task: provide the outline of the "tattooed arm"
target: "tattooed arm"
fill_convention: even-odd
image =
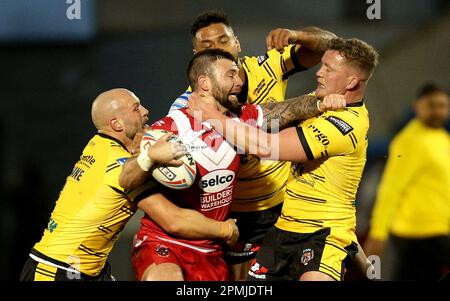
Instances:
[[[251,126],[243,122],[237,122],[223,114],[217,108],[217,104],[206,96],[202,96],[194,92],[190,97],[188,113],[197,119],[199,118],[203,121],[207,120],[214,128],[218,132],[230,143],[247,154],[252,154],[262,158],[277,160],[297,162],[303,162],[307,161],[307,157],[302,145],[299,140],[296,127],[290,127],[274,134],[267,133],[256,127]],[[335,100],[342,105],[346,101],[342,95],[331,95],[324,98],[323,105],[329,102],[332,103],[331,99]],[[302,101],[293,103],[297,106],[303,103],[304,99]],[[301,114],[305,113],[302,108]],[[273,125],[276,120],[272,120]],[[316,107],[317,112],[320,110]],[[310,98],[308,102],[312,102]],[[309,110],[306,114],[310,114]],[[309,108],[310,104],[306,106]],[[306,115],[301,116],[306,117]]]
[[[310,68],[319,63],[323,54],[330,46],[332,39],[337,38],[334,33],[315,27],[306,27],[300,30],[293,30],[282,28],[278,28],[271,31],[266,38],[266,43],[269,50],[274,48],[280,51],[283,51],[284,47],[292,43],[297,44],[295,49],[298,63],[306,68]]]
[[[288,127],[294,125],[294,122],[316,116],[321,113],[317,105],[318,99],[314,96],[303,95],[298,97],[287,100],[283,102],[260,104],[263,114],[264,122],[262,128],[266,129],[269,133],[274,129],[278,129],[280,130]]]
[[[315,96],[307,95],[303,95],[298,97],[276,103],[267,103],[259,105],[263,112],[264,122],[262,128],[267,129],[268,133],[274,130],[281,130],[294,125],[296,122],[316,116],[328,110],[338,110],[344,108],[346,103],[343,96],[333,95],[326,96],[322,102]]]

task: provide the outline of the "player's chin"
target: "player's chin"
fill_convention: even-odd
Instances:
[[[231,94],[228,96],[228,100],[232,103],[238,103],[238,99],[237,95],[233,94]]]
[[[240,109],[242,105],[242,103],[240,103],[238,98],[237,95],[230,95],[228,98],[228,102],[231,107],[232,110],[235,111]]]
[[[317,87],[315,91],[315,96],[319,99],[323,99],[326,95],[326,93],[325,89],[321,88],[322,87]]]

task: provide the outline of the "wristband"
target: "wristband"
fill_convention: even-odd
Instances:
[[[320,108],[320,103],[323,101],[319,100],[318,100],[316,104],[317,108],[320,113],[323,113]]]
[[[147,172],[153,164],[152,160],[149,157],[147,151],[147,149],[145,149],[145,151],[140,153],[137,158],[137,162],[141,169]]]

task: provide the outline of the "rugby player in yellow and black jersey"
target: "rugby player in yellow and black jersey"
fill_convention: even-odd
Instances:
[[[249,280],[342,280],[346,269],[359,248],[355,233],[356,223],[355,198],[366,160],[367,136],[369,125],[369,116],[363,100],[365,88],[378,60],[378,55],[375,49],[366,43],[357,39],[346,40],[335,38],[322,58],[322,65],[317,74],[318,85],[314,95],[300,97],[326,99],[331,97],[345,99],[347,105],[344,111],[328,111],[322,115],[305,120],[297,127],[291,127],[276,134],[269,134],[225,117],[217,112],[213,107],[205,108],[205,100],[200,107],[204,115],[228,141],[245,150],[261,157],[297,162],[292,168],[292,173],[287,184],[281,215],[275,225],[266,235],[262,246],[251,266],[249,272]],[[191,97],[190,108],[195,110]]]
[[[115,89],[99,94],[92,106],[92,120],[98,132],[87,144],[69,176],[56,204],[42,238],[32,249],[23,269],[20,279],[24,281],[87,280],[113,280],[107,258],[125,224],[139,207],[145,211],[156,203],[143,197],[155,184],[149,181],[133,189],[125,189],[121,177],[122,164],[130,157],[133,139],[147,120],[148,111],[141,105],[138,98],[130,91],[123,89]],[[215,221],[203,218],[193,210],[182,209],[169,204],[163,204],[160,210],[152,207],[152,214],[159,214],[161,220],[167,215],[182,221],[182,225],[176,226],[172,220],[173,227],[181,228],[188,233],[176,233],[182,235],[214,236],[226,239],[230,237],[228,232],[219,233],[223,228],[231,230],[234,223],[226,222],[219,224]],[[166,135],[146,152],[137,157],[141,168],[148,170],[153,163],[180,165],[181,161],[174,159],[185,153],[183,149],[167,141],[170,135]]]
[[[322,55],[334,34],[314,27],[305,28],[299,31],[283,29],[277,29],[270,32],[266,40],[269,51],[261,56],[247,56],[239,58],[241,50],[240,44],[226,16],[220,12],[209,11],[198,16],[191,27],[191,32],[193,40],[194,53],[211,48],[219,48],[229,52],[236,58],[244,86],[238,97],[241,103],[260,104],[284,101],[288,80],[292,74],[305,70],[319,63]],[[253,259],[265,233],[274,224],[280,213],[286,184],[289,176],[290,162],[266,161],[251,155],[242,155],[235,195],[232,206],[232,217],[237,219],[240,232],[239,241],[233,249],[228,251],[226,256],[227,262],[232,264],[245,262]],[[185,93],[175,100],[170,110],[175,110],[185,107],[191,93],[189,88]],[[235,269],[236,279],[245,279],[248,264],[243,267],[243,271],[239,272],[239,268]]]

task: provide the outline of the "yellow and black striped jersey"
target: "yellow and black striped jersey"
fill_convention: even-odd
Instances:
[[[133,201],[137,201],[144,193],[154,185],[150,182],[130,191],[125,191],[119,184],[119,177],[123,164],[131,155],[118,140],[103,134],[97,134],[92,138],[84,149],[80,158],[69,175],[57,201],[48,225],[44,232],[42,239],[33,248],[54,260],[69,264],[81,272],[90,276],[97,276],[105,265],[107,257],[125,224],[135,212],[137,208]]]
[[[322,228],[331,227],[335,229],[341,229],[351,235],[350,239],[356,242],[355,230],[356,224],[355,198],[366,160],[367,140],[367,134],[369,127],[369,120],[368,111],[362,101],[348,105],[344,111],[329,111],[317,117],[308,119],[301,123],[297,130],[301,142],[309,161],[292,165],[292,172],[288,183],[281,215],[276,224],[278,228],[288,231],[302,233],[312,233]]]
[[[290,163],[286,162],[262,160],[256,156],[249,155],[241,157],[241,166],[238,175],[238,180],[236,188],[235,197],[232,207],[232,211],[244,212],[265,210],[279,204],[283,201],[283,196],[289,175]],[[251,104],[261,104],[269,102],[278,102],[284,100],[289,76],[294,73],[305,69],[298,63],[295,51],[296,46],[292,45],[285,48],[282,54],[274,49],[267,52],[264,56],[254,57],[242,57],[241,62],[246,74],[246,84],[244,89],[247,89],[247,102]]]
[[[251,155],[241,156],[241,166],[238,175],[238,179],[234,199],[231,210],[237,212],[248,212],[265,210],[279,204],[283,201],[283,196],[289,175],[290,166],[290,162],[282,162],[265,160],[261,160],[257,157]],[[250,104],[261,104],[269,102],[279,102],[284,100],[289,76],[295,73],[307,69],[298,64],[296,53],[296,45],[290,45],[285,48],[282,54],[275,49],[268,51],[264,56],[245,56],[239,60],[246,75],[245,84],[239,96],[246,95],[246,101]],[[178,97],[171,106],[170,111],[185,108],[192,90],[188,87],[187,91]]]

